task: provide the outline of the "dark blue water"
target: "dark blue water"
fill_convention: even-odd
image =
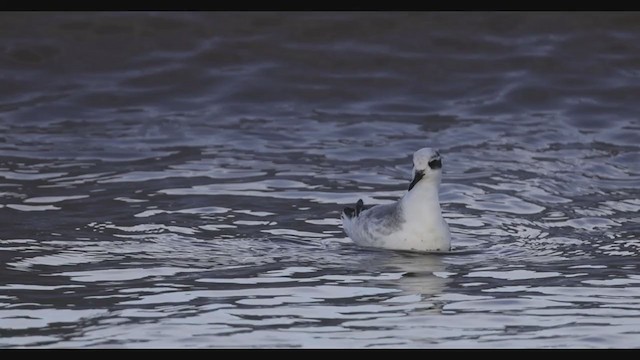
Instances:
[[[0,347],[562,347],[636,347],[640,325],[640,187],[640,15],[636,13],[423,13],[223,12],[0,13]],[[400,197],[410,181],[411,153],[424,146],[437,147],[445,159],[441,199],[457,255],[426,255],[358,248],[344,234],[338,217],[342,208],[362,197],[367,204],[389,203]]]

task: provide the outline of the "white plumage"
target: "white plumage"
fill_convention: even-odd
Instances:
[[[440,155],[436,150],[429,148],[422,148],[413,154],[413,179],[407,192],[395,203],[391,204],[377,205],[366,209],[360,199],[354,208],[345,208],[341,215],[344,231],[357,245],[391,249],[427,252],[442,251],[449,251],[451,246],[451,237],[448,225],[443,219],[439,200],[439,188],[442,172],[442,163]]]

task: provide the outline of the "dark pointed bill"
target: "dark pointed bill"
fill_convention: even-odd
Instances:
[[[414,173],[414,177],[410,185],[409,186],[409,191],[423,178],[424,174],[424,172],[422,171],[417,171]]]

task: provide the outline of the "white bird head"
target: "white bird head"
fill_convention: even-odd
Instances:
[[[419,182],[423,181],[428,182],[434,182],[439,183],[442,172],[442,160],[438,151],[429,147],[423,148],[416,151],[413,156],[413,179],[409,187],[409,191]]]

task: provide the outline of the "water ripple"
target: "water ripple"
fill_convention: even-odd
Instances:
[[[0,348],[25,347],[59,348],[290,347],[599,348],[636,346],[640,291],[637,258],[640,254],[638,108],[639,18],[635,13],[294,13],[106,13],[0,14],[0,36],[5,47],[0,64]],[[339,220],[340,209],[361,199],[368,205],[390,203],[406,192],[411,178],[411,152],[428,145],[439,149],[445,158],[441,197],[444,216],[453,233],[453,252],[429,255],[360,248],[344,235]]]

